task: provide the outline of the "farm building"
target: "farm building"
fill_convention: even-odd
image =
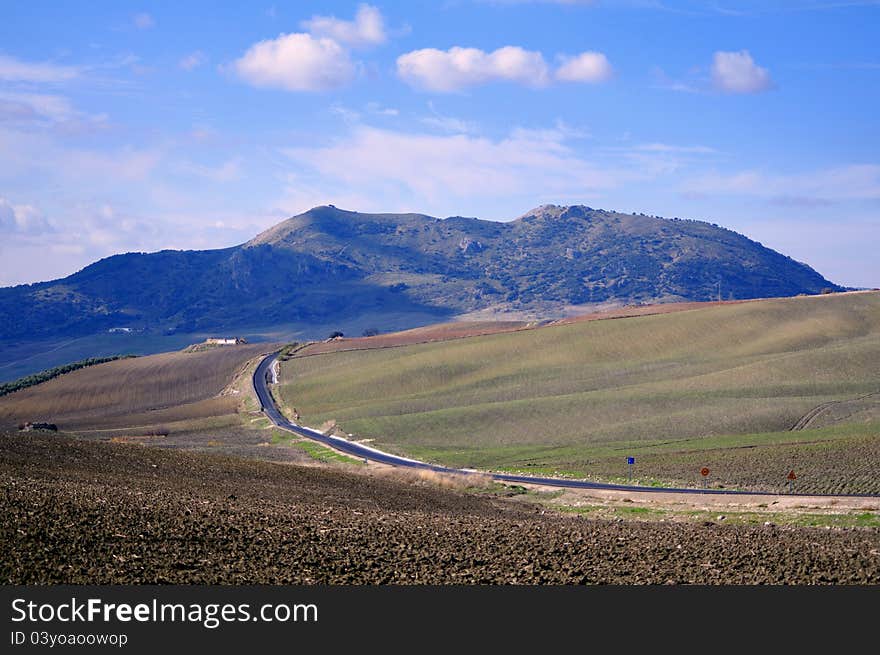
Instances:
[[[209,345],[238,345],[247,343],[245,339],[237,337],[225,337],[221,338],[207,338],[205,343]]]

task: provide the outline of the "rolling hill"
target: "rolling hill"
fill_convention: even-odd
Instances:
[[[460,217],[440,219],[418,214],[362,214],[324,205],[287,220],[239,246],[219,250],[121,254],[101,260],[64,279],[0,289],[0,343],[88,335],[123,327],[154,334],[194,333],[200,330],[227,330],[240,326],[276,326],[284,323],[325,324],[335,318],[390,313],[412,316],[406,328],[484,309],[525,312],[544,318],[558,316],[573,306],[594,304],[766,297],[811,294],[839,288],[808,267],[730,230],[703,222],[618,213],[584,207],[546,205],[507,223]]]
[[[698,485],[697,470],[711,463],[713,483],[763,489],[782,484],[789,469],[799,468],[802,490],[880,493],[880,415],[876,401],[880,386],[880,292],[854,293],[743,302],[615,320],[581,321],[438,342],[383,347],[390,335],[375,349],[348,350],[342,341],[337,352],[303,351],[282,366],[281,398],[289,406],[295,406],[308,426],[334,420],[357,439],[370,438],[379,448],[455,466],[611,477],[625,475],[624,457],[637,456],[645,476]],[[825,407],[804,426],[799,420],[820,405]],[[358,340],[357,348],[365,348],[369,339]]]
[[[232,381],[244,374],[248,362],[271,350],[265,343],[212,348],[198,352],[172,352],[130,359],[122,359],[80,369],[0,398],[0,429],[14,429],[18,424],[37,421],[55,423],[61,431],[74,430],[140,428],[145,431],[207,419],[230,418],[236,425],[238,409],[251,394],[231,390]],[[239,387],[250,389],[249,381],[247,377]]]

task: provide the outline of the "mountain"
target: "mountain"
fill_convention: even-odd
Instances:
[[[0,341],[86,335],[124,326],[155,333],[188,332],[291,322],[326,322],[334,317],[389,311],[447,317],[481,309],[524,310],[552,318],[573,305],[615,301],[622,303],[787,296],[841,289],[807,266],[732,231],[704,222],[613,212],[581,206],[543,205],[507,223],[458,216],[441,219],[419,214],[367,214],[341,210],[331,206],[318,207],[276,225],[240,246],[217,250],[119,254],[97,262],[61,280],[0,289]]]

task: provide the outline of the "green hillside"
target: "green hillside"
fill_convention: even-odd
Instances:
[[[359,438],[371,438],[380,447],[455,465],[609,475],[608,461],[620,462],[626,454],[659,452],[686,451],[790,444],[870,437],[879,434],[877,403],[861,402],[853,416],[860,429],[840,430],[849,420],[845,411],[821,416],[806,431],[788,432],[805,413],[825,402],[857,399],[880,390],[880,293],[853,293],[749,302],[662,315],[555,326],[526,331],[381,350],[347,352],[294,359],[284,365],[282,395],[311,425],[332,419]],[[777,454],[783,467],[792,455],[783,448]]]

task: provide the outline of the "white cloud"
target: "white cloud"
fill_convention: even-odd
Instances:
[[[150,29],[154,27],[156,23],[153,17],[149,13],[141,12],[132,17],[132,21],[135,27],[142,30]]]
[[[430,48],[413,51],[400,56],[397,60],[398,75],[409,84],[431,91],[442,92],[452,92],[476,85],[499,80],[516,82],[527,86],[538,87],[546,85],[549,80],[548,68],[541,52],[526,50],[517,46],[506,46],[489,53],[476,48],[453,47],[447,51]]]
[[[202,51],[197,50],[181,58],[178,64],[180,68],[190,71],[203,65],[207,60],[207,56]]]
[[[596,83],[606,81],[612,76],[613,70],[611,65],[604,53],[588,51],[573,57],[567,57],[563,56],[561,65],[557,70],[555,75],[558,80],[569,82],[577,82]]]
[[[14,205],[5,198],[0,197],[0,234],[16,234],[37,235],[52,231],[52,226],[39,210],[30,205]]]
[[[762,92],[772,88],[773,82],[767,69],[757,65],[747,50],[736,52],[727,52],[719,51],[714,53],[711,71],[712,80],[716,88],[728,93],[746,94]]]
[[[81,72],[79,68],[70,66],[62,66],[45,62],[39,63],[27,62],[8,56],[0,55],[0,80],[15,82],[50,83],[55,83],[70,80],[79,76]]]
[[[301,22],[301,26],[315,36],[328,38],[340,43],[355,47],[362,47],[380,44],[387,40],[387,36],[382,15],[378,8],[367,4],[361,4],[353,21],[342,20],[331,16],[314,16],[309,20]]]
[[[342,86],[353,78],[355,69],[346,50],[333,40],[326,38],[316,38],[308,33],[280,34],[277,39],[261,41],[251,46],[243,56],[234,63],[234,68],[240,77],[254,86],[279,88],[291,91],[317,91],[328,90]]]
[[[686,181],[682,186],[683,192],[698,195],[740,195],[761,197],[794,205],[820,205],[835,202],[857,200],[880,200],[880,165],[863,164],[843,166],[798,174],[781,175],[752,170],[728,174],[714,172]]]

